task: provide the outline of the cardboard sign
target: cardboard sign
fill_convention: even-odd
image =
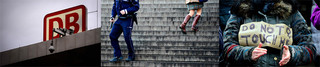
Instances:
[[[293,41],[292,38],[292,29],[286,25],[284,24],[270,24],[263,22],[250,22],[252,23],[242,24],[240,27],[239,35],[238,36],[240,45],[245,46],[258,46],[260,42],[261,43],[263,44],[262,47],[270,47],[278,49],[280,49],[284,46],[282,45],[291,45]]]
[[[73,29],[75,34],[81,32],[86,31],[86,18],[87,20],[86,11],[86,7],[84,5],[80,5],[78,6],[77,6],[70,8],[55,12],[48,14],[44,17],[44,22],[43,41],[50,40],[54,37],[54,38],[58,38],[59,36],[59,34],[54,33],[52,37],[53,28],[62,28]]]

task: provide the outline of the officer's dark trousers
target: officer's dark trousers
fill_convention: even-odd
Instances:
[[[130,18],[123,20],[119,19],[114,23],[113,27],[109,36],[111,40],[111,45],[113,46],[114,50],[114,57],[119,57],[123,56],[121,54],[121,52],[118,39],[122,32],[123,32],[124,38],[126,42],[128,51],[129,51],[128,53],[129,57],[134,57],[134,50],[133,43],[131,38],[131,34],[133,27],[132,28],[133,24],[132,18]]]

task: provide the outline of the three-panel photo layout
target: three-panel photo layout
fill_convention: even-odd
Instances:
[[[77,67],[81,66],[88,67],[294,67],[298,66],[307,67],[319,67],[320,59],[320,0],[0,0],[0,67],[16,67],[35,66],[44,67],[48,66],[59,67],[63,66],[70,67]]]

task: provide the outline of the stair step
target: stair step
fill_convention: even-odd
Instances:
[[[187,5],[183,4],[140,4],[141,7],[139,8],[169,8],[167,9],[172,8],[187,8]],[[210,3],[206,4],[203,5],[206,5],[202,8],[220,8],[214,5],[218,5],[218,3]],[[113,8],[113,4],[102,4],[101,7],[103,8],[107,8],[109,9]]]
[[[188,52],[173,54],[175,53],[153,53],[139,52],[135,52],[136,55],[148,55],[152,54],[160,56],[163,55],[174,55],[172,56],[176,55],[187,56],[191,55],[204,56],[204,55],[214,57],[218,57],[218,54],[203,53],[186,53]],[[101,56],[103,57],[107,57],[108,56],[110,60],[111,58],[109,57],[113,57],[113,52],[108,52],[104,51],[106,52],[101,52],[101,55],[106,55],[107,53],[107,56]],[[127,57],[127,55],[128,51],[122,51],[122,55],[125,57]],[[217,53],[219,52],[214,52]]]
[[[213,46],[215,47],[211,46],[212,47],[208,46],[204,46],[206,47],[201,46],[197,47],[199,46],[150,46],[146,45],[142,46],[138,46],[134,45],[134,48],[137,49],[143,49],[150,50],[154,49],[169,50],[177,49],[180,50],[208,50],[217,49],[220,47],[217,46]],[[114,48],[110,45],[112,44],[106,44],[108,45],[103,45],[100,47],[107,47],[105,48],[101,48],[104,49],[112,49]],[[127,49],[127,46],[123,44],[124,45],[119,45],[121,46],[120,49]]]
[[[198,55],[170,55],[154,54],[146,54],[140,55],[142,54],[136,54],[135,60],[148,61],[204,61],[202,62],[209,61],[214,61],[219,59],[217,59],[218,57],[217,56],[207,55],[200,55],[202,56]],[[113,54],[103,54],[101,55],[105,57],[101,58],[101,60],[110,60],[110,58],[113,58]],[[125,57],[125,58],[129,56],[126,54],[121,55]]]
[[[216,67],[218,65],[217,62],[218,61],[204,62],[188,62],[184,61],[180,62],[174,61],[138,61],[124,62],[124,61],[116,63],[112,63],[108,61],[102,61],[101,65],[103,66],[112,67],[116,67],[120,66],[123,67]]]
[[[158,47],[163,46],[192,46],[205,47],[218,46],[218,41],[204,41],[200,42],[190,41],[137,41],[133,40],[133,45],[136,46],[160,46]],[[110,46],[111,42],[109,41],[102,41],[102,46]],[[126,45],[125,41],[124,40],[120,40],[119,43],[121,45]],[[104,48],[106,47],[102,47]]]
[[[133,26],[133,31],[137,30],[142,31],[158,31],[162,30],[173,31],[181,31],[181,29],[177,26]],[[218,31],[218,26],[197,26],[199,31]],[[186,31],[190,32],[190,31],[194,32],[191,30],[191,27],[186,27]],[[105,26],[110,29],[101,29],[104,30],[110,30],[111,32],[110,26]]]
[[[218,37],[212,36],[196,36],[190,37],[192,36],[187,37],[183,36],[131,36],[132,40],[136,40],[140,41],[147,40],[145,41],[149,40],[162,41],[218,41]],[[110,38],[108,37],[104,37],[100,39],[104,40],[110,40]],[[118,41],[119,40],[124,40],[124,37],[119,37]]]
[[[168,19],[173,18],[183,18],[190,13],[138,13],[137,17],[139,18],[137,19],[148,18],[164,18]],[[201,18],[207,18],[218,17],[218,13],[217,15],[212,15],[214,14],[208,15],[206,14],[207,12],[203,13],[202,12]],[[103,18],[109,18],[111,15],[111,13],[102,13],[101,16]],[[209,13],[213,13],[215,12],[211,12]]]
[[[182,36],[186,37],[191,36],[207,36],[214,35],[218,35],[218,32],[207,32],[205,31],[201,32],[197,32],[195,35],[194,32],[187,32],[187,34],[182,34],[182,32],[180,31],[164,32],[161,32],[161,33],[154,31],[148,31],[144,32],[138,31],[134,31],[133,30],[132,35],[137,36],[144,36],[142,35],[144,34],[149,35],[160,35],[171,34],[171,33],[174,35],[168,35],[171,36]],[[101,38],[109,38],[110,31],[102,31],[101,36],[102,34]],[[121,34],[119,38],[123,38],[123,34]],[[144,33],[142,34],[140,33]],[[216,38],[215,36],[214,38]],[[213,34],[210,34],[211,33]]]
[[[183,21],[175,22],[153,22],[149,21],[151,22],[146,21],[144,22],[138,22],[138,25],[135,23],[134,22],[134,26],[180,26],[181,25]],[[203,21],[205,22],[200,22],[195,26],[216,26],[219,24],[212,22],[213,23],[207,22]],[[109,22],[104,22],[106,23],[101,23],[102,26],[108,26],[112,24]],[[193,22],[189,22],[185,25],[188,27],[191,27]]]
[[[181,50],[175,50],[171,49],[169,50],[159,49],[149,50],[139,49],[135,49],[135,54],[154,54],[169,55],[218,55],[218,51],[219,51],[218,49],[214,50],[185,50],[187,49]],[[115,50],[111,49],[101,49],[101,54],[112,54],[114,53],[113,51]],[[122,54],[127,54],[128,52],[128,50],[126,49],[121,49]]]
[[[137,17],[138,21],[138,22],[153,21],[164,21],[168,22],[175,21],[183,21],[185,17],[183,16],[179,17]],[[213,21],[217,22],[219,20],[217,18],[219,17],[209,17],[201,16],[199,20],[199,22],[206,21]],[[102,17],[101,20],[108,20],[111,18],[109,17]],[[190,22],[192,22],[191,20]]]
[[[143,22],[138,22],[138,25],[136,25],[134,22],[134,26],[176,26],[180,26],[183,21],[179,21],[173,22],[175,21],[171,22],[158,22],[154,21],[154,22],[149,21],[145,21]],[[199,26],[217,26],[218,24],[214,22],[203,21],[201,22],[200,22],[196,25]],[[101,24],[104,28],[104,26],[109,26],[112,25],[108,22],[110,21],[105,21],[103,19]],[[186,26],[189,27],[193,26],[192,25],[192,20],[189,21],[191,22],[188,22]]]
[[[216,46],[156,46],[142,45],[137,45],[139,46],[135,45],[134,44],[134,48],[137,49],[162,49],[162,50],[166,49],[170,50],[171,49],[181,49],[196,50],[204,50],[217,49],[220,47]],[[106,44],[108,45],[103,45],[100,47],[107,47],[105,48],[103,49],[112,49],[114,48],[110,45],[112,44]],[[127,49],[126,44],[122,44],[120,45],[121,47],[119,48],[123,49]]]
[[[212,55],[214,55],[218,56],[218,52],[219,50],[215,48],[213,48],[217,50],[203,49],[198,49],[200,50],[192,49],[140,49],[135,47],[135,54],[157,54],[158,56],[165,55],[181,55],[185,56],[190,55],[195,55],[200,56],[207,55],[211,55],[211,57],[215,57]],[[114,48],[109,49],[109,48],[105,49],[100,49],[102,50],[101,54],[110,54],[111,58],[114,50],[112,49]],[[122,54],[126,54],[128,53],[128,49],[127,51],[126,46],[121,46],[124,48],[121,48]],[[152,51],[154,52],[151,52]]]
[[[185,0],[139,0],[139,4],[185,4]],[[101,0],[102,4],[113,4],[114,2],[114,0],[102,0],[102,2]],[[219,1],[217,0],[211,0],[213,1],[209,0],[207,0],[209,1],[205,3],[219,3]]]
[[[174,12],[188,12],[188,10],[185,6],[184,8],[140,8],[139,11],[136,12],[169,12],[167,11]],[[217,8],[205,8],[201,11],[204,12],[217,12],[220,10]],[[107,8],[101,8],[101,10],[106,10],[101,12],[111,11],[112,11],[112,10],[111,6],[109,9],[109,7]]]
[[[172,52],[168,51],[166,54],[165,52],[159,53],[149,53],[140,51],[136,51],[135,54],[138,55],[142,55],[157,54],[158,56],[165,55],[181,55],[185,56],[192,55],[196,55],[200,56],[205,55],[210,55],[211,57],[218,56],[218,52],[214,52],[208,53],[210,52],[204,53],[191,53],[191,52],[190,50],[188,54],[188,52],[183,52],[183,54],[181,50],[180,53],[176,52],[175,53],[171,51]],[[107,54],[111,54],[109,55],[108,56],[113,57],[113,51],[102,51],[101,53],[102,55]],[[123,55],[127,55],[128,51],[126,50],[120,51],[122,52],[122,56]],[[216,53],[217,54],[212,54],[212,53]],[[106,56],[102,56],[102,57],[106,57]],[[193,51],[193,52],[197,52],[196,51]],[[197,51],[198,52],[199,52],[201,51]],[[126,57],[128,56],[124,56]]]

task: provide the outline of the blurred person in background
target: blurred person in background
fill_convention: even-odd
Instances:
[[[317,52],[316,54],[317,56],[315,62],[316,60],[315,65],[318,66],[320,65],[318,64],[320,60],[319,55],[320,57],[320,10],[319,5],[316,5],[320,3],[320,0],[314,0],[314,7],[316,8],[314,8],[310,18],[311,22],[312,39],[314,42],[315,47],[317,48]]]

